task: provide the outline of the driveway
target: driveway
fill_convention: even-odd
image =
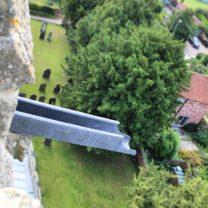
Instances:
[[[208,48],[206,48],[200,41],[200,45],[199,49],[194,48],[191,44],[187,41],[185,45],[185,47],[184,51],[186,59],[188,59],[195,58],[197,54],[202,53],[208,54]]]

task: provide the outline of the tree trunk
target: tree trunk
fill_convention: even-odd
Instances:
[[[145,163],[144,154],[145,154],[143,148],[142,147],[138,147],[137,149],[137,153],[136,157],[137,159],[137,163],[138,167],[145,167]]]

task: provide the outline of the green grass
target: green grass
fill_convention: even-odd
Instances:
[[[54,4],[50,5],[46,2],[48,2],[48,0],[29,0],[29,2],[40,5],[41,6],[48,6],[52,8],[58,9],[59,7],[60,6],[56,3],[52,3]]]
[[[199,0],[184,0],[184,4],[191,8],[195,9],[200,8],[204,9],[208,9],[208,4],[204,3]]]
[[[35,94],[40,97],[41,95],[46,96],[47,100],[46,99],[46,103],[50,97],[57,97],[53,93],[53,89],[57,83],[58,84],[64,85],[65,81],[66,81],[64,73],[61,64],[63,64],[68,51],[67,41],[65,35],[65,31],[62,27],[48,23],[47,32],[53,32],[52,42],[47,42],[47,34],[45,41],[39,40],[39,33],[41,22],[39,21],[32,21],[31,24],[33,36],[34,46],[34,64],[36,71],[35,70],[36,77],[36,81],[35,85],[26,85],[22,87],[20,91],[27,94],[28,98],[31,94]],[[42,77],[43,71],[47,68],[51,68],[52,72],[49,80],[43,79]],[[44,93],[39,92],[39,86],[42,82],[47,84],[46,92]],[[59,101],[57,104],[59,105]]]
[[[37,139],[35,142],[35,148],[37,156],[38,171],[40,180],[40,185],[42,192],[42,198],[44,207],[49,208],[120,208],[125,207],[127,199],[127,188],[133,179],[134,168],[133,164],[127,156],[121,155],[115,155],[107,158],[102,156],[98,156],[87,152],[85,147],[80,147],[53,141],[51,148],[45,147],[41,139]]]

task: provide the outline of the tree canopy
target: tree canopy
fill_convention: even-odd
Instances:
[[[177,105],[177,98],[181,89],[188,79],[186,67],[183,56],[183,44],[177,41],[172,39],[172,35],[164,28],[159,28],[154,26],[148,27],[143,26],[137,27],[130,24],[116,33],[106,27],[102,28],[100,32],[96,34],[86,47],[79,46],[76,54],[71,54],[67,59],[68,68],[66,70],[68,77],[68,83],[63,91],[61,98],[62,104],[67,107],[93,114],[100,115],[115,119],[121,121],[121,126],[127,133],[133,137],[134,145],[138,144],[142,145],[147,149],[152,147],[155,134],[160,132],[170,124],[172,117]]]
[[[174,186],[167,183],[171,176],[169,172],[160,169],[152,164],[145,169],[141,169],[141,170],[138,176],[134,178],[133,183],[128,192],[129,196],[129,200],[126,208],[182,208],[180,207],[187,208],[202,208],[207,207],[208,199],[208,185],[207,181],[198,176],[194,178],[190,179],[187,178],[184,184],[180,186]]]
[[[84,16],[88,14],[88,12],[95,8],[98,5],[102,4],[105,1],[103,0],[62,0],[62,2],[61,3],[64,10],[64,23],[71,22],[72,26],[75,26],[78,21],[84,17]]]
[[[98,6],[91,12],[79,21],[76,26],[76,29],[72,29],[68,32],[72,32],[77,45],[85,46],[88,44],[95,34],[98,34],[102,28],[106,27],[111,31],[118,33],[120,29],[126,26],[126,24],[132,24],[136,26],[143,24],[151,25],[151,24],[158,14],[162,9],[161,5],[158,2],[158,0],[147,0],[149,1],[141,0],[106,0],[102,6]],[[69,39],[71,36],[69,33]]]

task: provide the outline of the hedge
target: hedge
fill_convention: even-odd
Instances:
[[[34,14],[38,15],[41,14],[45,16],[50,16],[50,15],[54,16],[56,12],[56,9],[54,9],[48,6],[42,6],[32,3],[29,4],[30,8],[30,13],[36,15]]]

